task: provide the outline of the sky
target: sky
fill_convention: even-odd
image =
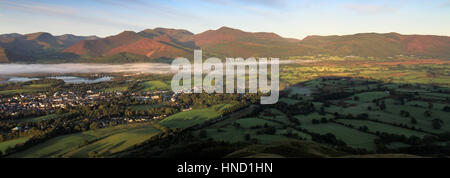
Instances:
[[[341,35],[371,32],[382,33],[397,32],[403,34],[426,34],[450,36],[450,0],[0,0],[0,34],[7,33],[18,33],[47,32],[57,35],[67,34],[84,35],[96,35],[100,37],[104,37],[117,34],[125,30],[138,31],[159,27],[185,29],[195,33],[200,33],[207,30],[216,29],[225,26],[251,32],[274,32],[284,37],[301,39],[309,35]]]

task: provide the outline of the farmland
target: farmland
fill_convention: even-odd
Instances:
[[[12,140],[1,142],[0,143],[0,150],[1,152],[5,152],[6,149],[10,147],[14,147],[16,144],[20,144],[25,142],[30,138],[26,137],[22,137],[24,138],[19,138]]]
[[[421,138],[430,137],[450,131],[448,127],[449,120],[448,111],[444,111],[444,107],[449,105],[448,98],[443,88],[419,84],[415,85],[410,85],[391,83],[386,84],[361,78],[322,77],[317,79],[305,82],[286,89],[282,94],[279,102],[271,107],[263,106],[258,114],[236,120],[225,125],[219,123],[203,130],[195,132],[198,136],[207,139],[213,139],[217,141],[248,142],[266,144],[289,139],[300,139],[321,142],[328,144],[344,143],[347,147],[375,153],[380,146],[375,144],[386,138],[383,134],[397,135],[406,138],[416,137]],[[306,105],[313,104],[313,108],[309,113],[298,114],[291,110],[281,110],[286,105],[290,107]],[[409,146],[408,141],[385,143],[385,147],[394,148]],[[335,141],[322,140],[325,136],[330,134]],[[442,120],[444,124],[434,124],[435,120]],[[304,94],[297,91],[310,91]]]
[[[161,121],[160,124],[170,128],[185,128],[196,125],[196,124],[200,124],[206,121],[220,117],[221,117],[221,112],[228,107],[233,106],[229,104],[219,104],[221,105],[210,106],[212,107],[201,109],[195,109],[175,114]]]
[[[80,133],[60,136],[49,140],[45,143],[39,144],[26,150],[26,151],[11,155],[11,157],[29,157],[33,158],[38,157],[88,157],[90,153],[102,154],[107,153],[113,153],[125,150],[136,144],[142,143],[158,133],[160,131],[147,124],[133,124],[131,125],[124,125],[108,128],[88,131]]]
[[[164,90],[168,90],[172,87],[166,83],[162,81],[147,81],[149,82],[144,82],[139,85],[143,86],[143,91],[151,91]]]
[[[49,114],[51,115],[47,115],[38,117],[26,118],[21,120],[21,122],[33,122],[37,123],[37,122],[53,119],[55,119],[59,116],[56,114]]]
[[[193,143],[208,144],[231,144],[222,149],[235,148],[240,150],[244,146],[263,148],[282,142],[291,142],[304,144],[311,143],[356,155],[371,154],[399,153],[426,156],[443,156],[448,147],[450,127],[449,113],[450,109],[449,69],[446,61],[407,59],[409,60],[340,60],[330,58],[301,63],[295,63],[280,66],[281,89],[278,103],[271,105],[259,105],[259,94],[175,94],[170,91],[169,76],[149,75],[124,76],[116,75],[113,81],[89,84],[69,84],[55,80],[41,80],[3,85],[0,94],[4,100],[2,117],[6,119],[0,123],[2,134],[0,145],[1,151],[6,153],[7,157],[116,157],[128,153],[145,152],[148,148],[163,157],[171,154],[171,149],[178,150]],[[152,145],[163,143],[167,149]],[[192,153],[197,151],[186,151]]]

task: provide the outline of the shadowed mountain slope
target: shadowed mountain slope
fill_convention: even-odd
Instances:
[[[22,35],[17,33],[7,34],[0,35],[0,47],[4,48],[10,59],[10,61],[29,61],[27,62],[35,61],[40,59],[63,58],[69,56],[61,54],[61,51],[77,42],[88,39],[98,39],[94,36],[85,37],[81,36],[70,35],[54,36],[49,33],[43,32],[38,32],[34,33]]]

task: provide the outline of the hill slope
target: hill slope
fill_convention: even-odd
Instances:
[[[380,34],[374,33],[364,33],[360,34],[339,36],[309,36],[302,40],[299,44],[304,47],[313,49],[315,54],[319,53],[332,55],[343,56],[353,55],[356,56],[366,56],[383,57],[401,55],[410,55],[434,57],[450,57],[450,37],[442,36],[418,35],[402,35],[395,33]]]
[[[7,59],[6,53],[4,49],[0,47],[0,63],[5,63],[9,62],[8,57]]]
[[[227,155],[225,158],[286,158],[290,157],[305,158],[325,158],[332,157],[347,156],[348,154],[325,146],[314,142],[293,140],[289,141],[274,143],[267,145],[251,145],[242,149],[236,151]]]
[[[187,32],[170,29],[163,29],[159,28],[154,30],[148,29],[138,33],[127,31],[121,33],[117,35],[95,40],[84,40],[64,50],[67,53],[73,53],[78,55],[82,55],[95,57],[106,56],[110,56],[121,53],[128,53],[142,55],[152,59],[160,58],[164,57],[169,58],[184,56],[190,56],[191,50],[183,45],[183,43],[177,41],[176,38],[184,38],[184,35],[189,35]]]
[[[238,57],[265,56],[280,57],[284,56],[299,55],[303,53],[303,49],[299,49],[295,43],[297,40],[283,38],[276,34],[272,33],[252,33],[226,27],[222,27],[217,30],[210,30],[193,36],[183,40],[190,40],[194,42],[196,46],[198,46],[206,52],[217,56]]]
[[[450,37],[444,36],[420,35],[403,35],[396,33],[379,34],[375,33],[364,33],[351,35],[337,36],[309,36],[302,40],[283,38],[273,33],[251,33],[226,27],[223,27],[217,30],[211,30],[192,36],[189,40],[195,41],[195,44],[203,49],[207,52],[222,56],[222,55],[230,57],[235,56],[244,57],[257,56],[270,56],[283,57],[292,56],[319,55],[323,54],[336,56],[391,57],[402,55],[412,55],[421,57],[446,58],[450,58]]]
[[[125,31],[119,34],[103,38],[92,36],[83,37],[71,35],[54,36],[48,33],[41,32],[23,35],[17,34],[8,34],[0,35],[0,46],[8,52],[8,62],[21,61],[35,61],[39,59],[48,59],[56,58],[60,59],[81,57],[87,60],[95,62],[114,61],[108,60],[95,60],[99,58],[106,58],[120,54],[130,56],[140,56],[137,58],[158,59],[172,59],[178,57],[192,58],[192,50],[201,48],[206,56],[223,57],[271,57],[286,58],[296,56],[315,56],[320,55],[376,57],[380,58],[405,56],[404,55],[427,58],[450,59],[450,37],[446,36],[420,35],[403,35],[396,33],[379,34],[375,33],[366,33],[338,36],[309,36],[301,40],[282,37],[274,33],[261,32],[253,33],[227,27],[222,27],[216,30],[209,30],[198,34],[194,34],[186,30],[161,28],[147,29],[140,32]]]
[[[40,59],[63,58],[67,58],[68,55],[61,54],[61,51],[79,41],[87,39],[94,39],[98,37],[91,36],[87,37],[71,35],[54,36],[49,33],[43,32],[38,32],[34,33],[22,35],[17,33],[0,35],[0,47],[4,48],[8,53],[9,61],[25,61],[30,62],[35,61]]]

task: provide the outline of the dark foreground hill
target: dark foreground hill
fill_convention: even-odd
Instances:
[[[233,152],[225,156],[225,158],[420,158],[420,156],[411,155],[405,154],[377,154],[357,155],[353,155],[340,151],[334,149],[321,144],[309,141],[300,141],[290,141],[275,143],[267,145],[251,145],[243,148],[239,150]]]
[[[117,62],[117,55],[126,56],[131,60],[121,60],[125,62],[148,61],[154,59],[172,59],[178,57],[192,58],[192,50],[201,48],[206,56],[225,57],[277,57],[284,58],[300,56],[316,56],[321,55],[374,57],[378,58],[408,56],[423,58],[433,58],[446,59],[450,58],[450,37],[446,36],[420,35],[403,35],[396,33],[379,34],[375,33],[367,33],[339,36],[309,36],[302,40],[288,38],[284,38],[274,33],[259,32],[254,33],[226,27],[215,30],[209,30],[198,34],[194,34],[186,30],[161,28],[149,29],[139,32],[125,31],[119,34],[103,38],[92,36],[85,37],[70,35],[55,36],[44,32],[23,35],[17,34],[8,34],[0,35],[0,47],[5,49],[1,58],[0,62],[30,62],[39,63],[43,60],[56,59],[74,62],[80,59],[84,62]]]
[[[204,158],[420,158],[420,156],[405,154],[378,154],[356,155],[342,151],[337,150],[328,146],[311,141],[291,140],[290,141],[276,142],[268,145],[254,144],[247,145],[243,144],[234,144],[217,142],[211,141],[195,142],[188,144],[176,144],[162,148],[158,146],[144,147],[139,148],[118,154],[112,157],[124,157],[128,158],[132,157],[141,158],[197,158],[195,159]]]

